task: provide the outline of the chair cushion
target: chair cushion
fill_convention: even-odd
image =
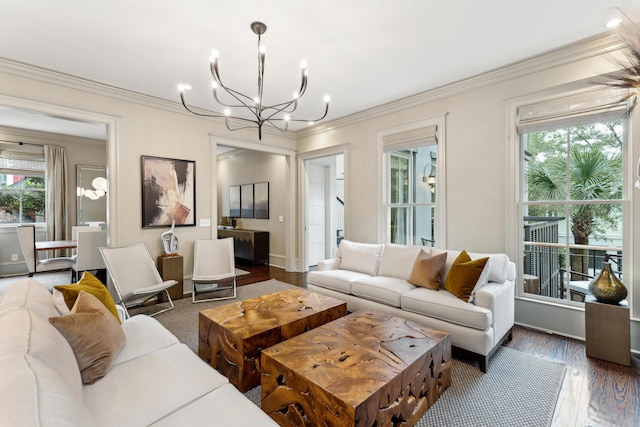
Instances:
[[[485,268],[489,259],[483,258],[472,260],[464,249],[454,261],[445,279],[444,285],[444,289],[450,292],[465,302],[469,302],[473,291],[478,285],[478,288],[486,284],[487,273]]]
[[[341,259],[340,268],[372,275],[376,275],[378,270],[379,262],[383,248],[383,244],[374,244],[356,243],[342,239],[339,248]]]
[[[441,281],[441,275],[445,265],[447,256],[446,252],[441,254],[430,256],[424,251],[421,251],[414,263],[408,282],[414,285],[437,291],[440,289]]]
[[[73,349],[81,374],[83,383],[91,384],[104,377],[114,359],[125,343],[126,338],[119,321],[115,319],[100,300],[91,294],[82,290],[69,314],[48,319],[62,334],[67,340]]]
[[[352,282],[352,294],[359,297],[395,307],[400,307],[401,302],[400,297],[403,293],[416,288],[405,280],[392,277],[376,276],[356,280]]]
[[[378,275],[383,276],[394,277],[406,280],[410,277],[416,257],[422,252],[428,253],[429,249],[419,246],[408,246],[393,244],[385,244],[381,257]]]
[[[419,287],[404,293],[401,297],[401,309],[416,313],[451,323],[485,331],[490,329],[493,321],[491,310],[464,302],[446,290],[442,290],[435,292],[425,288]]]
[[[62,285],[57,285],[53,288],[58,290],[63,294],[65,301],[70,309],[72,308],[81,290],[83,290],[97,297],[113,315],[119,321],[120,321],[114,301],[104,284],[89,272],[84,272],[80,281],[76,284]]]

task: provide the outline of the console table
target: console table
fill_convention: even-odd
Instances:
[[[217,234],[219,239],[221,238],[234,237],[234,257],[252,262],[253,264],[260,263],[269,264],[269,232],[265,231],[260,231],[237,229],[219,229]]]

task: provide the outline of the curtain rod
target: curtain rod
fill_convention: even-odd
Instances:
[[[20,145],[29,145],[33,146],[42,147],[45,145],[41,144],[37,144],[19,141],[15,141],[0,139],[0,142],[12,143]]]

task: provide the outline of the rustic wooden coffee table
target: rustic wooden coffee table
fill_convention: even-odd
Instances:
[[[198,353],[200,357],[224,374],[240,391],[244,392],[260,384],[260,375],[259,366],[261,350],[343,316],[346,314],[346,303],[337,299],[310,292],[302,288],[292,289],[205,310],[199,313],[199,342]]]
[[[358,311],[262,351],[262,409],[282,426],[413,426],[452,382],[451,342],[449,334],[395,316],[369,311]]]

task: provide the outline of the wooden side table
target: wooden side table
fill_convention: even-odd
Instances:
[[[628,304],[626,300],[614,305],[598,302],[593,296],[589,295],[585,297],[585,321],[586,355],[592,357],[630,367],[630,314]]]
[[[184,274],[183,269],[183,257],[180,255],[174,255],[172,256],[157,256],[157,262],[158,270],[163,280],[177,280],[177,284],[169,288],[169,294],[172,300],[184,298],[183,289],[183,278]],[[160,302],[164,302],[164,292],[159,295]]]

